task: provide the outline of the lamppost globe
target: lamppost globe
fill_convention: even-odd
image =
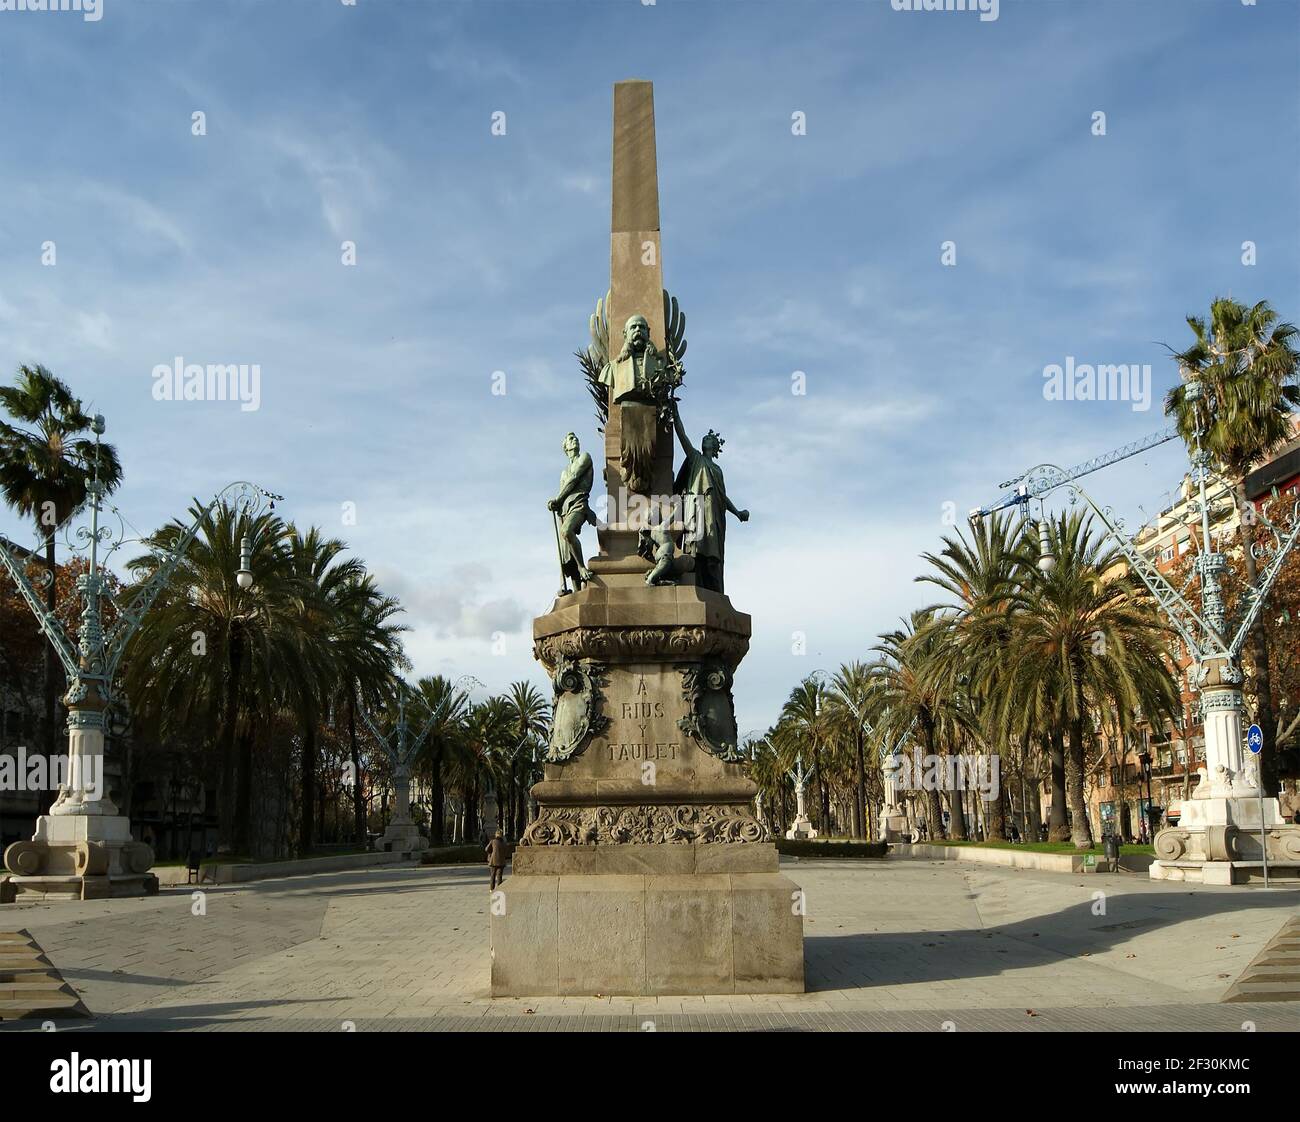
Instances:
[[[237,582],[240,588],[246,590],[250,589],[255,581],[251,568],[251,539],[245,535],[241,539],[240,548],[240,567],[236,575]]]

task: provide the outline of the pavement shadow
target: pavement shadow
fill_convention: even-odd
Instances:
[[[1159,931],[1185,923],[1262,908],[1276,913],[1278,927],[1300,910],[1300,891],[1255,892],[1241,888],[1223,891],[1153,892],[1108,892],[1105,915],[1095,915],[1092,899],[1024,920],[977,928],[839,935],[810,933],[804,937],[808,992],[990,977],[1111,950],[1135,935]],[[1097,883],[1096,890],[1105,891],[1105,884]]]

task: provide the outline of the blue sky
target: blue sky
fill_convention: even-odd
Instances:
[[[943,518],[995,498],[998,482],[1044,460],[1071,464],[1164,426],[1159,401],[1175,374],[1161,343],[1185,343],[1184,317],[1224,293],[1300,316],[1297,87],[1300,5],[1290,0],[1003,0],[995,22],[970,13],[894,12],[888,0],[810,3],[598,0],[176,2],[105,0],[104,15],[0,11],[0,128],[5,206],[0,211],[0,374],[40,360],[106,415],[127,474],[117,502],[146,531],[235,478],[250,478],[286,495],[285,515],[342,535],[407,607],[408,649],[419,673],[475,674],[494,690],[532,676],[530,618],[548,609],[557,579],[546,506],[563,464],[559,440],[572,427],[594,451],[597,426],[572,355],[607,284],[611,83],[632,76],[655,81],[665,282],[688,314],[690,349],[682,411],[689,429],[722,431],[729,493],[754,516],[728,533],[728,593],[754,620],[754,642],[735,682],[741,732],[768,724],[800,676],[866,654],[876,634],[932,597],[911,580],[948,527]],[[184,360],[261,364],[261,405],[154,401],[152,369]],[[1152,364],[1152,404],[1044,400],[1043,368],[1066,361]],[[1178,448],[1169,446],[1092,477],[1090,491],[1137,518],[1158,508],[1183,471]],[[31,534],[4,510],[0,530],[25,542]],[[340,264],[342,241],[356,242],[357,265]],[[790,394],[793,371],[807,373],[807,395]],[[191,135],[193,112],[206,113],[207,136]],[[791,135],[793,112],[806,113],[807,135]],[[492,395],[492,372],[505,371],[507,393]],[[56,243],[57,265],[42,265],[43,242]],[[939,260],[946,240],[957,244],[954,267]],[[495,111],[506,113],[506,136],[490,132]],[[1106,135],[1093,136],[1093,112],[1106,113]]]

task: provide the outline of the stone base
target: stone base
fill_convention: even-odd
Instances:
[[[811,821],[805,816],[796,816],[785,835],[787,840],[807,840],[816,839],[819,835],[818,831],[811,825]]]
[[[880,820],[880,840],[890,843],[899,844],[915,843],[919,841],[918,833],[910,824],[905,815],[901,814],[882,813]]]
[[[1191,883],[1229,885],[1247,883],[1253,880],[1263,882],[1263,862],[1234,861],[1198,862],[1192,861],[1166,862],[1154,861],[1148,869],[1150,879]],[[1270,860],[1268,864],[1268,875],[1270,880],[1300,880],[1300,863],[1275,863]]]
[[[385,832],[376,842],[376,849],[382,852],[409,853],[421,852],[428,846],[415,823],[390,823]]]
[[[158,878],[149,872],[155,858],[151,846],[133,839],[125,816],[104,814],[53,814],[39,817],[34,839],[12,843],[5,851],[5,866],[12,874],[0,882],[0,902],[14,902],[21,898],[36,900],[78,900],[154,894],[158,891]]]
[[[785,875],[774,873],[751,873],[510,875],[503,884],[491,910],[492,996],[709,995],[756,993],[802,993],[805,989],[800,888]],[[688,846],[651,846],[646,849],[687,850]],[[746,848],[738,845],[697,848]]]
[[[1211,884],[1239,884],[1262,875],[1266,856],[1270,878],[1293,878],[1300,875],[1300,825],[1282,822],[1275,798],[1263,799],[1263,810],[1257,797],[1188,799],[1178,825],[1160,830],[1155,839],[1156,859],[1147,870],[1152,879]]]
[[[152,873],[122,875],[40,875],[32,876],[12,875],[0,879],[0,903],[29,903],[134,897],[156,895],[159,890],[158,877]]]

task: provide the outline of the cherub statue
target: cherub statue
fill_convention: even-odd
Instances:
[[[645,581],[647,586],[675,584],[679,575],[694,570],[694,558],[678,555],[675,537],[669,515],[663,513],[648,526],[639,531],[638,554],[652,562],[652,569],[646,574]]]

